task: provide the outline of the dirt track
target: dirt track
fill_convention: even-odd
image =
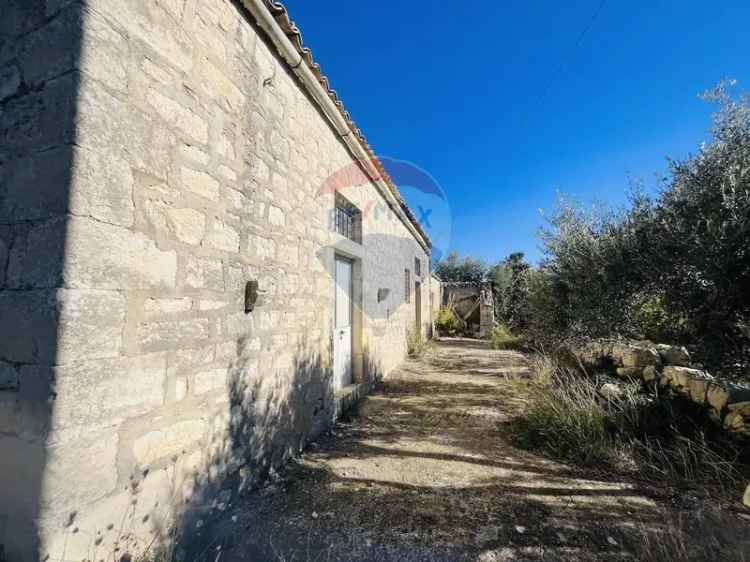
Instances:
[[[335,432],[311,446],[299,462],[291,464],[277,484],[245,497],[205,531],[212,540],[203,550],[209,560],[322,560],[371,561],[473,560],[485,562],[505,560],[606,560],[629,559],[628,544],[640,540],[637,527],[658,525],[662,517],[657,494],[605,475],[583,474],[566,466],[515,448],[508,443],[506,422],[521,410],[528,392],[528,368],[523,354],[489,349],[483,342],[455,339],[435,344],[422,360],[407,362],[354,412],[337,426]]]

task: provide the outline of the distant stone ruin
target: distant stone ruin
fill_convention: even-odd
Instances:
[[[494,302],[491,284],[479,282],[442,282],[442,306],[453,308],[459,318],[465,323],[467,334],[482,338],[489,335],[494,325]]]

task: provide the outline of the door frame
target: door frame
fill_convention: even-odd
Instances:
[[[338,274],[338,262],[343,262],[349,264],[350,269],[348,295],[349,299],[349,318],[350,322],[349,329],[349,364],[351,384],[355,382],[354,373],[354,301],[354,265],[355,261],[349,257],[335,252],[333,267],[334,295],[333,324],[333,372],[336,376],[337,371],[335,347],[338,336],[336,321],[338,317],[339,308],[338,289],[339,285]],[[334,391],[340,390],[348,385],[343,385],[339,386],[340,381],[334,375]]]

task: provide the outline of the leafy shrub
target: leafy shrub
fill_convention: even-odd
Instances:
[[[486,280],[488,272],[487,266],[482,260],[468,256],[460,258],[456,252],[450,252],[447,256],[436,263],[434,269],[435,273],[441,281],[466,282],[482,282]]]
[[[494,327],[491,332],[491,339],[492,345],[495,349],[514,350],[521,350],[524,346],[524,337],[513,335],[506,325],[500,325]]]
[[[505,324],[515,331],[525,330],[529,322],[529,275],[532,267],[525,261],[523,252],[514,252],[497,264],[490,268],[489,277],[492,282],[493,289],[496,319],[501,323]]]
[[[702,361],[713,371],[749,356],[750,338],[741,328],[750,322],[750,224],[750,101],[744,97],[735,102],[727,93],[723,84],[704,97],[719,103],[721,109],[714,115],[713,140],[684,161],[672,161],[660,192],[654,199],[635,191],[627,208],[617,211],[600,207],[589,209],[561,199],[541,236],[546,255],[536,280],[530,284],[529,305],[532,313],[529,328],[535,338],[641,336],[645,333],[655,339],[682,339],[698,351]]]
[[[439,335],[454,335],[459,328],[461,326],[455,313],[451,308],[441,307],[438,312],[435,321],[435,327]]]

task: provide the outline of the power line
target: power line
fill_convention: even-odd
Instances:
[[[543,89],[539,99],[541,103],[546,96],[550,88],[554,82],[562,73],[566,65],[573,57],[583,41],[586,35],[593,26],[606,4],[608,0],[601,0],[588,22],[582,30],[567,57],[561,59],[556,69],[553,73]]]

